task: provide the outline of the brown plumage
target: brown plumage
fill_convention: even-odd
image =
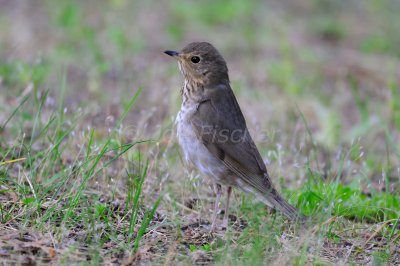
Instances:
[[[229,201],[232,186],[249,193],[254,193],[259,199],[272,208],[278,209],[289,218],[293,220],[304,220],[296,209],[280,196],[273,186],[264,163],[248,131],[245,120],[229,83],[228,69],[222,56],[212,45],[206,42],[198,42],[187,45],[181,52],[171,51],[165,51],[165,53],[176,58],[185,80],[182,90],[182,107],[176,118],[178,139],[186,159],[196,165],[199,170],[213,181],[215,185],[217,197],[211,230],[214,230],[219,201],[221,194],[221,185],[228,185],[227,203],[225,207],[223,226],[227,226]]]

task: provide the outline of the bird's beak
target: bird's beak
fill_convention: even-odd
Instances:
[[[164,53],[170,56],[175,57],[179,56],[179,52],[170,50],[166,50],[165,52],[164,50]]]

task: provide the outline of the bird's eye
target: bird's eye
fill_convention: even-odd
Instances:
[[[191,57],[191,62],[196,63],[200,62],[200,57],[196,56],[192,56],[194,57]]]

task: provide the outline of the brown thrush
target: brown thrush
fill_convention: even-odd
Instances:
[[[281,197],[273,185],[261,156],[248,131],[245,120],[230,85],[227,66],[225,60],[213,46],[206,42],[195,42],[188,45],[181,51],[165,51],[165,53],[177,59],[180,70],[184,77],[184,84],[181,91],[183,101],[176,119],[178,139],[186,160],[191,162],[205,175],[213,181],[216,192],[216,200],[212,222],[211,231],[215,229],[218,206],[221,195],[221,185],[227,185],[227,197],[223,222],[223,227],[227,227],[228,219],[229,198],[233,187],[238,188],[245,192],[254,194],[263,202],[270,207],[279,210],[291,220],[302,220],[303,216],[299,214],[298,210]]]

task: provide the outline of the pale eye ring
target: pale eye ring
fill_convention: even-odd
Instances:
[[[192,56],[191,58],[191,62],[196,64],[197,63],[201,62],[200,61],[200,57],[198,56]]]

